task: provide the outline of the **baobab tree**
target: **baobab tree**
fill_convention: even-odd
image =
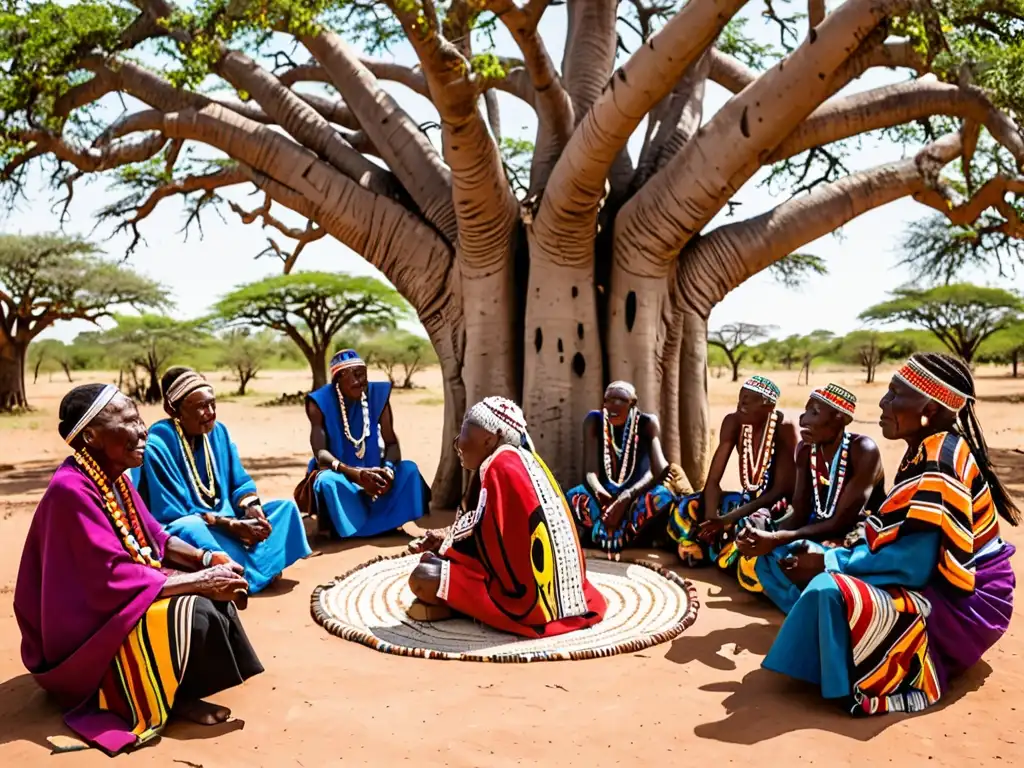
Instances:
[[[166,199],[183,194],[196,216],[232,186],[253,186],[265,195],[262,206],[235,212],[295,239],[293,250],[270,244],[289,270],[306,243],[329,236],[347,245],[384,273],[416,310],[441,360],[446,402],[442,461],[433,489],[438,503],[457,499],[460,475],[450,446],[467,401],[495,393],[522,400],[535,442],[563,481],[577,477],[580,460],[579,426],[609,378],[632,379],[645,406],[660,411],[666,450],[700,488],[709,456],[706,369],[708,315],[730,289],[867,211],[908,195],[963,227],[984,214],[1014,230],[1019,223],[1006,195],[1017,192],[1024,144],[1014,120],[1020,96],[1014,73],[1020,44],[1003,4],[945,0],[846,0],[827,12],[824,0],[808,0],[806,20],[781,18],[768,6],[765,13],[781,26],[784,51],[751,44],[733,20],[746,4],[741,0],[690,0],[687,4],[568,0],[563,11],[548,0],[405,0],[321,2],[218,0],[178,7],[168,0],[25,2],[2,19],[4,177],[17,184],[31,164],[46,163],[64,189],[84,175],[114,170],[130,193],[103,213],[132,231]],[[536,112],[538,127],[527,177],[510,184],[502,156],[498,91],[517,97]],[[764,166],[795,179],[796,194],[764,214],[707,227],[741,187]],[[911,147],[901,159],[849,172],[836,145],[875,130]],[[388,91],[392,80],[426,97],[438,114],[439,148]],[[563,64],[557,69],[537,26],[546,12],[567,14]],[[907,72],[906,81],[853,94],[844,87],[879,66]],[[355,46],[376,51],[403,37],[418,58],[415,67],[365,58]],[[979,138],[1000,147],[1003,171],[971,167]],[[702,114],[709,81],[734,94],[715,115]],[[488,32],[501,27],[517,49],[511,58],[490,49]],[[625,22],[643,42],[617,60]],[[292,228],[273,213],[274,206],[296,212],[309,223]],[[946,184],[942,170],[955,162],[966,183]],[[627,141],[646,125],[638,157],[626,153]],[[127,112],[111,118],[118,97],[133,97]]]

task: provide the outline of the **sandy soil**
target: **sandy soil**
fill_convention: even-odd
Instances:
[[[810,689],[759,669],[781,619],[773,610],[707,569],[690,573],[702,603],[697,623],[678,640],[637,654],[584,662],[494,665],[416,660],[381,654],[326,634],[309,617],[311,589],[376,554],[399,551],[407,540],[397,535],[373,541],[332,545],[293,567],[271,593],[253,598],[242,619],[268,671],[217,699],[240,718],[220,729],[172,723],[159,743],[118,760],[119,764],[171,766],[386,766],[410,764],[460,766],[563,765],[721,765],[762,761],[775,766],[827,761],[832,765],[1004,765],[1023,760],[1024,627],[1019,620],[982,662],[949,690],[939,706],[919,716],[854,720],[825,706]],[[0,766],[36,765],[48,759],[69,767],[109,764],[101,753],[89,751],[50,757],[46,736],[66,733],[58,714],[22,668],[12,598],[21,547],[34,505],[65,450],[55,431],[57,402],[69,385],[56,379],[30,388],[36,414],[0,421],[0,690]],[[307,452],[306,422],[300,407],[256,408],[261,398],[303,387],[302,374],[274,373],[255,381],[256,396],[224,402],[220,410],[265,498],[288,496],[301,475]],[[1023,382],[991,377],[981,382],[980,415],[1005,473],[1024,493],[1024,455],[1015,452],[1024,435]],[[427,389],[395,394],[393,401],[403,450],[430,478],[438,457],[441,408],[438,377],[430,371],[421,377]],[[832,378],[854,389],[862,403],[857,429],[879,438],[875,404],[884,386],[860,384],[857,372],[812,374],[813,385]],[[773,374],[783,387],[786,412],[799,413],[808,387],[797,386],[794,372]],[[711,378],[714,417],[718,422],[735,400],[736,384]],[[900,446],[882,444],[890,477],[900,457]],[[449,516],[436,514],[425,525],[447,524]],[[1024,536],[1013,530],[1008,538],[1024,545]],[[146,409],[146,419],[158,419],[157,409]]]

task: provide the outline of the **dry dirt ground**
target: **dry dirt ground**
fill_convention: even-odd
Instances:
[[[121,765],[191,767],[389,766],[634,765],[706,766],[761,762],[773,765],[1010,765],[1024,761],[1024,623],[1019,618],[998,645],[931,710],[921,715],[855,720],[824,705],[811,689],[758,669],[781,620],[775,611],[708,570],[689,573],[702,602],[697,623],[676,641],[635,654],[591,661],[498,665],[418,660],[382,654],[326,634],[310,618],[309,597],[313,588],[376,554],[398,552],[408,539],[396,536],[322,547],[321,555],[295,565],[271,592],[253,598],[242,618],[267,672],[215,700],[232,708],[239,720],[219,729],[172,723],[156,744],[116,760]],[[69,385],[56,379],[30,388],[35,414],[0,420],[0,629],[0,766],[55,764],[68,767],[108,764],[108,758],[95,751],[50,756],[46,736],[66,733],[58,714],[22,668],[12,599],[21,548],[34,505],[65,450],[55,431],[57,402]],[[287,496],[301,476],[307,453],[307,428],[301,407],[256,408],[261,398],[304,387],[302,374],[281,372],[257,379],[254,396],[223,402],[220,410],[265,498]],[[1024,383],[991,375],[980,382],[980,415],[1005,476],[1024,493],[1024,416]],[[405,457],[415,459],[429,479],[437,462],[441,416],[438,375],[429,371],[421,377],[426,389],[398,393],[392,398]],[[812,374],[815,386],[832,378],[854,389],[862,402],[856,429],[880,438],[875,420],[883,384],[864,385],[856,372]],[[808,387],[796,385],[795,372],[772,374],[783,387],[783,406],[791,415],[801,411]],[[713,414],[717,424],[735,399],[736,386],[726,379],[711,378]],[[882,444],[889,476],[900,459],[900,447]],[[447,524],[448,515],[436,514],[423,525]],[[1008,538],[1024,545],[1024,536],[1013,530]],[[159,418],[156,408],[145,409],[146,419]]]

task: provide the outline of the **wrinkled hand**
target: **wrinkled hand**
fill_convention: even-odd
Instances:
[[[385,480],[385,487],[381,494],[382,495],[386,494],[392,489],[394,478],[394,470],[389,467],[385,466],[378,470]]]
[[[361,469],[357,478],[357,482],[364,492],[374,500],[386,492],[388,486],[388,482],[383,472],[378,469]]]
[[[762,530],[749,525],[743,527],[736,539],[736,546],[742,554],[749,557],[767,555],[777,546],[775,533]]]
[[[628,509],[629,503],[629,499],[621,496],[612,502],[601,516],[601,520],[604,525],[606,530],[610,532],[615,531],[621,523],[623,517]]]
[[[408,548],[410,553],[414,554],[423,553],[436,553],[442,544],[445,538],[444,531],[438,530],[428,530],[424,536],[415,540],[410,543]]]
[[[266,539],[270,533],[270,527],[268,522],[252,519],[236,519],[230,521],[228,528],[229,533],[240,541],[244,546],[249,547],[253,546]]]
[[[798,549],[794,553],[780,561],[780,566],[784,573],[794,585],[801,589],[805,588],[813,578],[825,570],[824,553],[812,552],[808,551],[807,542],[801,542]]]
[[[726,522],[718,518],[713,518],[700,523],[698,531],[697,538],[706,544],[711,543],[721,532],[726,527]]]
[[[223,602],[229,602],[235,599],[239,593],[246,593],[248,589],[248,584],[244,578],[226,565],[215,565],[195,573],[195,589],[197,593],[214,601]]]
[[[243,517],[247,519],[251,519],[260,520],[269,523],[261,504],[257,503],[253,503],[244,508]]]
[[[603,510],[607,510],[611,506],[615,499],[611,494],[604,489],[601,489],[595,493],[595,498],[600,509]]]
[[[229,555],[223,552],[211,552],[211,567],[216,566],[224,566],[240,576],[244,574],[244,568],[239,564],[232,560]]]

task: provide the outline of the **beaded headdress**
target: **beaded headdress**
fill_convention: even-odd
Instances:
[[[824,387],[817,388],[812,391],[810,396],[823,402],[831,406],[845,415],[854,417],[857,399],[851,392],[833,383],[829,383]]]
[[[109,403],[120,392],[116,386],[108,384],[101,389],[88,408],[65,438],[65,441],[69,446],[74,440]]]
[[[331,358],[330,365],[330,372],[332,379],[342,370],[354,367],[365,367],[365,362],[361,359],[356,351],[351,349],[345,349],[338,352]]]
[[[526,420],[521,408],[512,401],[502,397],[493,396],[486,398],[472,407],[467,412],[464,420],[498,436],[503,444],[519,447],[529,444]]]
[[[966,406],[971,396],[956,389],[943,381],[911,357],[894,375],[913,389],[944,406],[951,411],[958,412]]]
[[[773,382],[767,378],[759,375],[753,375],[742,386],[742,388],[755,392],[771,402],[773,404],[777,402],[781,394],[780,388]]]
[[[166,402],[174,411],[192,393],[201,389],[208,389],[212,392],[214,387],[200,374],[192,369],[184,369],[182,373],[177,377],[164,394]]]

